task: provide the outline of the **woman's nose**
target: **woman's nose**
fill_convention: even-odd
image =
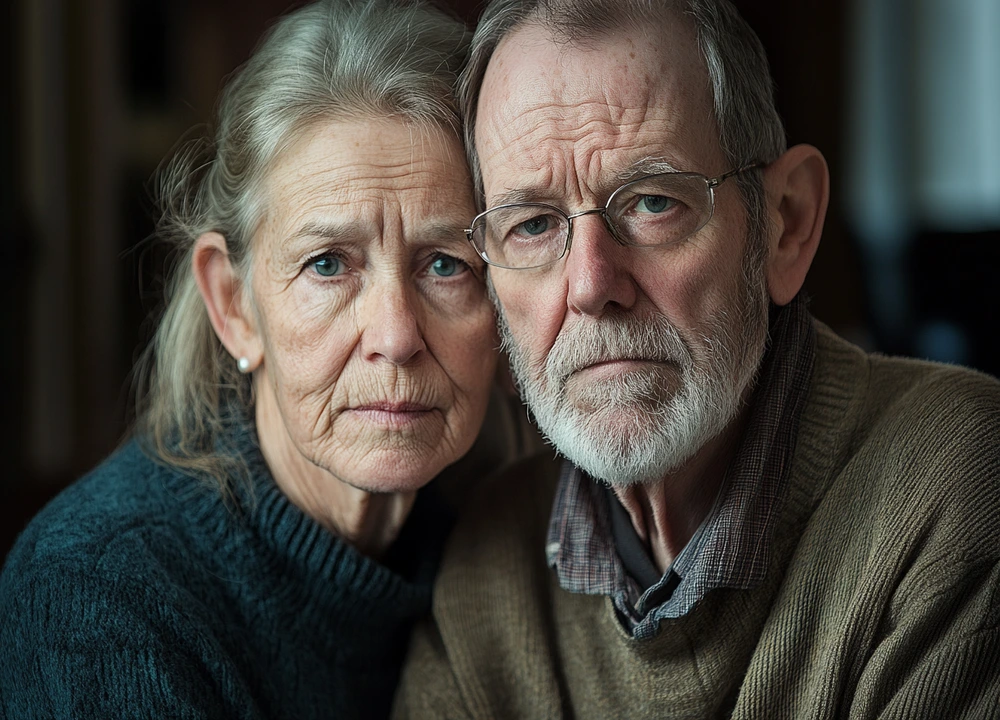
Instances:
[[[414,297],[415,293],[402,281],[396,279],[375,285],[370,290],[362,311],[364,316],[361,320],[364,325],[362,336],[362,347],[366,358],[373,360],[383,358],[397,365],[403,365],[409,362],[427,347],[424,340],[418,299]]]

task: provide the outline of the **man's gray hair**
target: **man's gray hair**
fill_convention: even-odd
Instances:
[[[476,196],[480,211],[485,203],[482,175],[475,147],[475,127],[480,88],[490,59],[502,39],[519,27],[530,24],[541,26],[558,41],[573,44],[601,38],[616,30],[625,29],[647,32],[658,23],[677,22],[680,17],[687,16],[692,22],[712,87],[715,117],[721,147],[731,167],[738,168],[754,162],[768,163],[778,158],[786,149],[785,132],[773,100],[773,85],[764,49],[757,36],[728,0],[511,0],[493,0],[485,10],[473,38],[469,62],[460,79],[459,96],[464,118],[466,146],[476,188]],[[762,184],[758,173],[745,173],[736,178],[747,208],[751,233],[761,233],[767,227]]]
[[[246,467],[235,448],[224,447],[232,414],[250,412],[252,388],[215,335],[191,271],[194,243],[201,234],[214,231],[224,235],[229,255],[248,293],[254,237],[266,210],[264,183],[278,155],[310,126],[319,121],[392,117],[429,129],[438,128],[457,135],[461,120],[453,89],[468,50],[468,33],[461,22],[421,3],[386,0],[321,0],[282,17],[270,30],[247,63],[232,76],[221,95],[214,137],[185,145],[159,175],[156,191],[162,214],[156,235],[169,245],[174,262],[168,275],[166,305],[154,338],[136,367],[137,411],[136,434],[153,456],[185,471],[217,481],[226,492],[234,476],[246,475]]]

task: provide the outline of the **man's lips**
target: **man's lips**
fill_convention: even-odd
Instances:
[[[570,372],[567,379],[573,378],[574,376],[585,377],[590,380],[610,377],[631,371],[646,369],[653,365],[671,365],[671,362],[644,358],[614,358],[589,363]]]

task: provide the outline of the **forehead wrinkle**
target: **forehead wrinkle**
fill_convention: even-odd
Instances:
[[[640,173],[639,168],[655,157],[658,172],[686,165],[680,154],[670,152],[683,137],[678,135],[666,138],[650,126],[658,120],[669,124],[671,112],[660,113],[658,108],[624,108],[616,112],[619,118],[628,117],[628,121],[611,122],[607,117],[590,117],[574,123],[561,114],[546,107],[545,112],[552,115],[560,129],[557,133],[543,122],[533,123],[528,118],[525,123],[529,128],[525,136],[529,150],[519,155],[514,148],[503,143],[489,159],[502,159],[512,155],[516,157],[519,181],[488,193],[487,206],[517,202],[539,201],[560,205],[568,192],[581,200],[592,193],[598,202],[619,186],[624,179],[630,179]],[[571,143],[572,173],[566,163],[552,160],[564,156],[566,142]],[[665,154],[677,154],[679,158],[666,159]],[[568,188],[571,176],[577,181]],[[593,192],[584,192],[584,186]]]
[[[409,140],[405,145],[406,153],[400,153],[401,147],[388,147],[385,152],[366,152],[362,158],[353,155],[339,160],[326,154],[304,158],[293,149],[285,153],[270,171],[267,183],[278,200],[290,200],[313,191],[326,194],[333,192],[381,191],[390,193],[415,189],[428,189],[426,177],[441,173],[453,174],[455,170],[451,163],[452,148],[448,148],[448,157],[443,158],[428,149],[430,139],[425,132],[416,132],[408,126]],[[289,192],[294,193],[289,197],[285,197]]]
[[[509,149],[504,139],[512,135],[518,137],[535,134],[541,134],[555,141],[562,140],[578,141],[593,131],[608,130],[617,133],[635,132],[649,117],[650,112],[657,109],[643,106],[608,105],[601,101],[561,102],[553,100],[547,103],[518,108],[514,113],[501,111],[488,120],[499,142],[476,144],[497,145],[496,149],[482,155],[486,160]],[[511,109],[511,104],[504,103],[507,109]],[[559,136],[552,136],[553,131],[559,132]]]
[[[287,215],[296,218],[319,216],[321,225],[323,215],[339,215],[347,210],[349,215],[357,217],[356,208],[376,206],[377,214],[384,214],[388,207],[421,200],[422,195],[432,196],[437,183],[429,181],[435,178],[436,168],[425,158],[416,158],[412,156],[405,161],[385,162],[380,165],[348,165],[327,169],[317,173],[308,173],[308,165],[289,181],[279,182],[272,209],[280,208],[280,212],[268,212],[269,216]],[[443,204],[451,205],[457,202],[450,199]]]
[[[412,211],[405,208],[406,204],[393,192],[383,196],[351,198],[312,206],[304,213],[293,214],[296,223],[288,233],[278,236],[271,253],[274,260],[296,255],[319,240],[327,245],[350,245],[383,246],[388,242],[392,244],[398,239],[404,247],[446,246],[451,248],[464,247],[466,241],[463,229],[467,220],[467,211],[459,210],[459,203],[448,200],[435,204],[438,212]],[[422,191],[428,186],[417,183]]]
[[[375,119],[369,122],[323,122],[304,129],[273,163],[263,184],[265,211],[258,231],[260,258],[276,281],[298,274],[308,254],[317,254],[327,249],[352,247],[361,254],[387,250],[405,252],[412,246],[440,245],[452,237],[464,239],[462,231],[473,207],[465,163],[455,134],[423,130],[395,120]]]
[[[620,38],[615,31],[588,46],[556,43],[544,29],[529,24],[501,41],[485,79],[476,124],[486,120],[477,133],[477,148],[485,165],[518,139],[515,133],[519,127],[526,135],[529,128],[538,128],[536,109],[545,112],[544,103],[525,100],[544,96],[555,128],[575,124],[577,134],[583,134],[581,113],[586,112],[594,119],[602,119],[620,135],[627,136],[638,144],[647,143],[642,154],[659,155],[704,141],[717,144],[711,88],[691,23],[682,21],[664,37]],[[606,76],[578,71],[587,65],[587,56],[606,58],[611,54],[613,73],[621,82],[608,82]],[[537,75],[526,74],[521,57],[533,55],[539,48],[553,51],[539,60]],[[657,127],[669,128],[669,132],[642,134]],[[680,166],[687,164],[684,153],[679,153]],[[622,136],[614,145],[624,144],[628,138]],[[496,142],[487,146],[487,134]],[[683,139],[676,133],[684,127]],[[626,45],[639,53],[638,59]],[[683,140],[694,141],[678,147]],[[523,116],[532,116],[526,123]]]
[[[423,167],[423,162],[412,157],[406,160],[394,163],[384,162],[377,164],[351,164],[298,176],[298,181],[285,185],[291,192],[289,199],[317,192],[321,193],[340,192],[354,193],[368,191],[397,192],[403,190],[423,188],[427,183],[421,178],[434,172],[433,168]],[[302,169],[309,171],[307,166]]]

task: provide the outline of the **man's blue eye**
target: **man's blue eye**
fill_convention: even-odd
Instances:
[[[342,267],[342,263],[338,258],[329,256],[324,256],[313,261],[312,264],[317,273],[324,277],[332,277],[339,274]]]
[[[549,229],[549,218],[546,216],[537,216],[521,224],[521,228],[529,235],[539,235],[545,232]]]
[[[665,196],[651,195],[642,195],[638,201],[636,207],[639,212],[652,213],[662,213],[669,209],[675,201],[671,198]]]
[[[445,255],[439,255],[432,263],[430,267],[432,273],[442,277],[448,277],[459,273],[461,269],[461,261],[453,257]]]

